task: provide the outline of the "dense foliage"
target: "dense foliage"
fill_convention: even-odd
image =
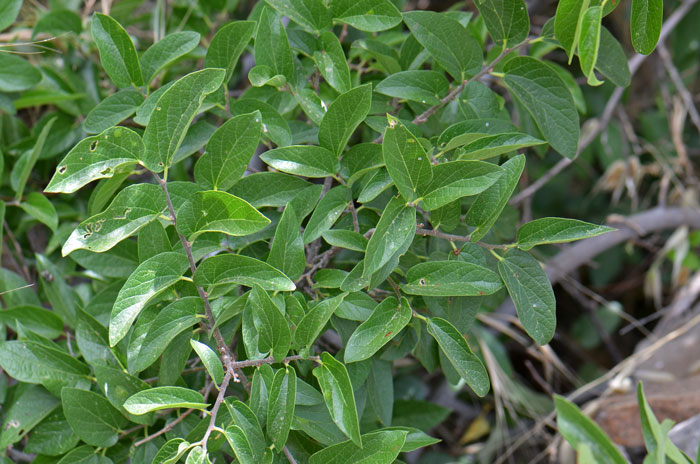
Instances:
[[[601,23],[618,7],[629,10],[630,45],[642,55],[652,53],[662,33],[662,0],[560,0],[553,18],[534,28],[524,0],[476,0],[442,12],[411,10],[399,0],[268,0],[249,5],[233,1],[189,2],[104,2],[51,1],[48,8],[19,0],[0,0],[0,27],[14,43],[0,49],[0,146],[8,155],[1,210],[14,269],[2,269],[2,319],[7,333],[0,346],[3,416],[0,445],[12,460],[65,464],[242,462],[389,463],[441,441],[427,433],[447,418],[449,410],[425,400],[428,373],[437,373],[475,404],[492,390],[490,365],[509,362],[496,333],[476,320],[511,298],[521,327],[536,345],[547,345],[557,330],[555,294],[537,248],[598,236],[614,228],[570,218],[544,216],[522,222],[511,204],[530,160],[558,154],[567,164],[582,153],[580,114],[586,114],[584,91],[629,86],[632,77],[623,46]],[[617,449],[571,401],[556,397],[560,431],[586,462],[626,462]],[[666,438],[639,389],[652,453],[679,463],[689,462]],[[552,401],[527,391],[542,414],[553,409]],[[16,244],[27,233],[34,254]]]

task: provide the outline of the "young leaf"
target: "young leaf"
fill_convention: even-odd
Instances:
[[[19,205],[22,209],[24,211],[35,219],[44,224],[52,231],[55,232],[58,225],[58,218],[56,210],[52,202],[39,192],[31,192],[26,196],[25,201],[21,202]]]
[[[493,294],[502,287],[501,281],[496,273],[482,266],[461,260],[452,261],[432,261],[417,264],[409,269],[406,274],[407,283],[400,286],[408,294],[431,296],[476,296]]]
[[[221,68],[226,70],[225,76],[223,82],[227,84],[230,80],[239,58],[241,54],[252,38],[255,28],[255,21],[235,21],[225,25],[219,29],[211,40],[205,59],[204,66],[207,68]]]
[[[189,265],[188,259],[184,254],[175,252],[166,252],[155,256],[141,263],[127,280],[119,292],[111,313],[109,328],[109,336],[110,346],[115,346],[127,333],[131,325],[139,314],[151,300],[180,280],[183,274]]]
[[[130,38],[122,26],[112,17],[96,12],[91,21],[91,33],[99,51],[102,64],[110,79],[119,87],[128,87],[133,84],[138,87],[143,84],[142,73],[137,53]]]
[[[84,442],[90,445],[102,447],[110,447],[117,443],[119,430],[125,427],[129,422],[118,410],[114,408],[104,396],[88,391],[71,388],[64,388],[61,392],[63,410],[69,425]]]
[[[44,148],[45,143],[52,128],[57,119],[56,117],[52,117],[41,130],[32,150],[30,151],[17,162],[13,168],[11,175],[11,185],[15,192],[15,199],[21,200],[23,196],[25,186],[30,175]]]
[[[339,165],[336,155],[327,149],[318,146],[304,145],[296,145],[294,146],[283,147],[267,151],[260,156],[263,161],[272,167],[280,171],[301,176],[315,178],[322,178],[332,176],[338,171]]]
[[[416,209],[405,205],[405,200],[400,196],[391,198],[381,215],[375,230],[367,245],[364,263],[363,277],[369,276],[377,271],[392,258],[405,242],[415,235],[416,223]]]
[[[284,75],[288,82],[293,82],[294,74],[294,66],[293,57],[285,29],[282,24],[281,17],[271,8],[267,7],[263,7],[255,33],[254,50],[255,61],[256,65],[261,65],[269,67],[274,74]]]
[[[357,327],[347,342],[345,348],[344,359],[346,363],[358,362],[369,358],[390,341],[407,325],[411,318],[412,312],[408,300],[402,298],[400,305],[394,297],[388,297],[375,307],[369,318]]]
[[[573,219],[561,218],[541,218],[527,223],[520,227],[517,234],[518,248],[528,250],[537,245],[553,243],[563,243],[596,236],[616,230],[610,227],[597,225]]]
[[[330,318],[348,293],[344,293],[334,297],[322,300],[306,313],[304,317],[298,325],[294,335],[296,345],[303,347],[311,346],[319,335],[330,319]]]
[[[693,462],[669,439],[667,431],[663,430],[668,420],[664,420],[664,424],[660,424],[653,411],[644,394],[642,382],[640,380],[637,390],[638,406],[641,420],[642,432],[644,439],[645,445],[650,457],[656,454],[656,461],[660,463],[671,462],[675,464],[690,464]],[[651,458],[647,459],[651,462]]]
[[[268,364],[264,364],[256,369],[253,375],[253,379],[251,383],[251,390],[249,402],[251,408],[255,414],[259,423],[266,424],[269,396],[269,391],[272,385],[274,374],[273,370]]]
[[[483,57],[482,49],[478,43],[457,20],[448,15],[431,11],[413,11],[403,14],[403,19],[414,36],[434,58],[457,82],[461,82],[474,75],[481,69]]]
[[[192,448],[186,458],[185,464],[207,464],[211,462],[208,457],[208,455],[201,445],[199,445]]]
[[[159,410],[171,408],[182,408],[205,409],[209,406],[204,401],[203,396],[198,392],[187,388],[172,386],[166,387],[157,387],[141,391],[129,397],[124,403],[124,407],[130,414],[140,415]]]
[[[341,155],[349,139],[355,130],[366,117],[370,110],[372,89],[370,84],[366,84],[354,88],[338,96],[330,105],[319,127],[318,139],[321,146],[328,149],[337,157]]]
[[[294,207],[290,204],[285,209],[277,225],[267,262],[276,268],[281,270],[289,277],[294,280],[298,279],[303,273],[306,266],[305,250],[300,230],[301,222],[295,211]]]
[[[153,459],[152,464],[173,464],[179,462],[180,459],[191,447],[190,443],[180,438],[174,438],[167,441],[158,451]]]
[[[556,326],[556,306],[555,297],[548,277],[538,262],[530,254],[517,249],[509,249],[498,264],[498,269],[516,308],[518,317],[527,333],[540,345],[544,345],[552,339]]]
[[[557,6],[555,17],[554,28],[555,36],[564,49],[569,58],[570,64],[575,53],[577,44],[578,44],[581,31],[581,20],[589,5],[589,0],[560,0]]]
[[[160,172],[169,167],[184,138],[191,123],[206,95],[214,92],[221,86],[226,72],[222,69],[207,68],[186,75],[178,80],[161,95],[151,116],[143,136],[145,151],[141,162],[152,172]]]
[[[252,464],[263,462],[265,452],[267,445],[259,422],[256,416],[250,408],[244,403],[240,401],[235,401],[231,402],[226,399],[225,403],[230,414],[234,422],[240,429],[249,445],[252,455],[255,459]],[[241,436],[238,431],[237,438]],[[227,430],[227,439],[228,437],[228,428]]]
[[[140,92],[133,88],[125,88],[109,96],[102,101],[89,112],[83,124],[85,131],[89,133],[99,133],[107,130],[118,124],[135,113],[139,106],[144,102],[144,98]],[[115,140],[110,140],[110,143],[123,145],[127,141]],[[94,151],[90,158],[94,158]],[[138,143],[141,144],[140,137]]]
[[[236,425],[229,425],[225,430],[225,436],[235,455],[238,462],[242,464],[256,464],[263,461],[259,460],[262,456],[256,456],[253,451],[249,438],[243,428]]]
[[[286,77],[280,74],[274,74],[274,71],[270,67],[263,65],[257,65],[250,69],[248,74],[248,78],[253,87],[262,87],[266,85],[277,88],[283,87],[287,82]]]
[[[314,369],[313,374],[318,380],[328,410],[334,422],[347,437],[360,448],[362,448],[362,441],[360,435],[359,420],[352,385],[347,371],[344,365],[328,353],[324,352],[321,357],[322,361],[321,366]]]
[[[570,92],[556,72],[544,63],[532,57],[515,57],[504,64],[505,83],[513,94],[531,114],[540,130],[550,144],[557,152],[570,159],[576,155],[580,131],[579,126],[579,118]]]
[[[286,16],[293,21],[309,32],[318,34],[331,28],[330,14],[327,8],[321,0],[270,0],[266,2],[278,11],[282,16]]]
[[[433,178],[422,198],[422,204],[425,210],[430,211],[437,209],[465,196],[477,195],[491,186],[501,177],[503,170],[495,164],[479,161],[454,161],[443,163],[433,167]]]
[[[403,197],[408,201],[415,201],[431,181],[433,175],[430,160],[425,150],[416,137],[397,119],[392,116],[388,116],[389,124],[385,131],[382,146],[383,155],[387,170],[397,188]]]
[[[330,229],[346,208],[351,198],[351,192],[349,188],[339,185],[331,189],[321,200],[306,225],[303,237],[305,244],[310,243],[320,237],[322,233]]]
[[[336,90],[340,93],[345,93],[351,89],[351,79],[346,57],[338,38],[331,32],[324,32],[319,38],[319,46],[320,50],[314,52],[313,58],[321,74],[328,83]]]
[[[207,345],[196,340],[192,339],[190,343],[192,347],[198,355],[210,376],[218,386],[224,378],[224,370],[221,361],[215,352]]]
[[[382,81],[376,86],[375,91],[382,94],[397,98],[409,100],[431,105],[436,105],[440,104],[440,100],[449,90],[449,83],[443,74],[435,71],[421,70],[414,70],[410,71],[404,71],[390,75]]]
[[[488,375],[485,368],[478,357],[473,354],[465,339],[454,326],[444,319],[438,318],[429,318],[427,325],[428,333],[434,337],[441,349],[452,365],[459,374],[467,383],[478,396],[483,397],[490,390],[490,383]]]
[[[468,211],[465,219],[467,224],[476,227],[470,236],[472,241],[479,241],[487,234],[500,215],[517,185],[525,165],[525,156],[521,154],[510,159],[501,166],[504,170],[503,174],[494,184],[479,195],[474,202]]]
[[[279,369],[276,373],[270,389],[267,416],[267,435],[272,441],[277,451],[280,452],[284,446],[287,440],[294,415],[295,408],[296,386],[297,379],[295,370],[288,366],[284,369]]]
[[[527,39],[530,29],[530,22],[528,12],[524,0],[486,0],[484,1],[475,3],[491,36],[496,44],[504,49],[518,44]]]
[[[180,207],[177,213],[177,229],[185,236],[189,242],[193,242],[197,236],[209,232],[219,232],[233,236],[243,236],[252,234],[261,230],[270,224],[270,220],[247,202],[235,196],[225,192],[212,190],[196,192],[193,198]]]
[[[102,252],[108,250],[140,229],[158,218],[166,207],[166,201],[165,196],[160,186],[153,184],[142,183],[129,186],[120,191],[106,210],[80,223],[67,239],[62,249],[62,255],[66,256],[77,249],[85,249],[95,252]]]
[[[258,343],[259,348],[264,352],[270,351],[272,356],[276,361],[281,362],[289,350],[291,343],[291,336],[287,322],[284,316],[280,310],[265,291],[260,286],[255,285],[251,291],[246,303],[246,311],[251,312],[254,324],[259,336]]]
[[[313,454],[309,460],[309,464],[337,464],[365,462],[375,464],[389,464],[393,463],[401,451],[407,435],[405,430],[381,430],[361,435],[363,445],[361,449],[351,440],[329,446]]]
[[[200,41],[200,35],[192,31],[183,31],[167,35],[157,42],[152,45],[145,51],[140,60],[144,79],[144,83],[148,86],[158,73],[169,64],[184,55],[195,49]]]
[[[632,43],[636,52],[646,55],[650,54],[655,48],[660,36],[663,19],[663,0],[633,0],[632,5],[630,22]]]
[[[220,254],[204,260],[198,267],[192,278],[196,285],[210,288],[216,285],[225,284],[237,284],[252,287],[256,284],[269,291],[293,291],[297,288],[292,281],[284,274],[268,264],[253,258],[241,255],[227,254]]]
[[[594,71],[598,57],[600,44],[601,32],[601,23],[603,15],[603,8],[600,6],[594,6],[587,9],[581,20],[581,31],[578,46],[579,58],[581,62],[581,68],[587,79],[589,85],[594,86],[602,84],[596,77]]]
[[[582,445],[587,445],[589,449],[594,457],[596,462],[607,462],[615,464],[625,464],[627,461],[616,447],[597,424],[583,414],[579,408],[573,403],[563,397],[558,395],[554,395],[555,402],[557,413],[557,424],[560,432],[564,437],[575,449]]]
[[[367,32],[376,32],[392,28],[401,22],[401,14],[390,0],[365,0],[361,1],[351,0],[332,0],[330,3],[331,12],[334,20],[347,24],[359,30]]]

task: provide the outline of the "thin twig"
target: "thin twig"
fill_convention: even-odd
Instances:
[[[237,361],[232,363],[235,369],[240,369],[250,367],[255,367],[260,366],[264,364],[271,364],[279,362],[282,363],[287,364],[293,361],[309,360],[319,362],[321,357],[315,356],[309,356],[293,355],[284,358],[280,361],[276,361],[273,357],[269,357],[257,360],[251,360]]]
[[[507,246],[503,245],[495,245],[483,243],[479,241],[475,242],[471,240],[470,236],[463,236],[441,232],[439,230],[431,229],[426,229],[417,227],[416,234],[425,236],[427,235],[452,241],[463,242],[471,242],[476,244],[484,248],[489,249],[507,249]]]
[[[219,392],[211,411],[210,422],[200,443],[205,455],[207,448],[207,442],[211,433],[216,426],[216,421],[219,409],[224,399],[227,388],[230,381],[235,374],[235,372],[233,368],[226,370],[224,377],[219,387]]]
[[[297,462],[287,447],[288,446],[284,446],[282,452],[283,450],[283,453],[289,462],[291,464],[297,464]]]
[[[154,439],[161,435],[166,433],[171,430],[187,416],[192,413],[195,409],[187,409],[186,411],[164,427],[158,431],[134,443],[134,447],[137,447]]]
[[[7,236],[10,241],[13,245],[16,255],[21,267],[21,271],[26,282],[31,284],[32,283],[31,275],[28,267],[23,255],[21,247],[18,242],[14,234],[8,224],[7,221],[3,221],[3,225]]]

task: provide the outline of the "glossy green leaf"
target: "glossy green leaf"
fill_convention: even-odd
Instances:
[[[517,131],[516,127],[508,120],[503,120],[491,118],[475,119],[461,121],[451,125],[440,134],[438,141],[438,145],[441,151],[445,152],[471,143],[489,135],[499,135],[505,133],[512,133]]]
[[[58,226],[58,218],[56,210],[52,202],[39,192],[30,192],[26,197],[24,201],[19,204],[23,211],[24,211],[35,219],[44,224],[52,231],[55,232]]]
[[[23,327],[46,338],[53,339],[59,337],[63,330],[63,321],[55,312],[38,306],[28,305],[20,305],[0,311],[0,323],[5,324],[14,331],[18,333],[18,322]]]
[[[114,346],[125,336],[135,319],[150,301],[177,282],[181,280],[183,274],[189,265],[187,257],[183,254],[175,252],[166,252],[155,256],[141,263],[127,280],[119,293],[111,312],[109,328],[109,336],[110,346]]]
[[[447,15],[431,11],[412,11],[403,14],[403,19],[414,36],[425,48],[440,66],[444,68],[456,81],[461,82],[474,75],[480,71],[482,65],[483,55],[481,47],[478,43],[457,20]]]
[[[190,340],[190,344],[197,354],[206,368],[209,375],[217,385],[220,385],[224,377],[224,369],[220,359],[214,351],[207,345],[196,340]]]
[[[15,192],[15,199],[21,200],[23,196],[25,186],[44,147],[46,141],[57,118],[53,117],[48,121],[39,134],[32,150],[26,153],[14,166],[11,175],[11,185]]]
[[[249,438],[243,428],[237,425],[229,425],[225,430],[225,436],[235,455],[238,462],[242,464],[257,464],[259,461],[259,457],[254,454]]]
[[[267,7],[263,7],[262,12],[259,18],[257,28],[255,33],[254,50],[255,61],[256,65],[261,65],[269,67],[275,74],[283,75],[289,82],[293,81],[294,73],[294,66],[293,57],[285,29],[282,24],[281,17],[271,8]]]
[[[108,250],[159,217],[166,207],[166,197],[159,185],[142,183],[129,186],[120,191],[106,210],[80,223],[67,239],[62,249],[63,256],[67,256],[72,252],[79,249],[85,249],[95,252],[102,252]]]
[[[153,221],[139,230],[137,242],[138,259],[140,263],[160,253],[172,251],[172,246],[170,240],[164,227],[159,221]],[[132,272],[129,272],[126,277]]]
[[[637,52],[646,55],[650,54],[655,48],[660,36],[663,19],[663,0],[633,0],[632,3],[630,23],[632,44]]]
[[[118,410],[113,407],[105,397],[96,393],[72,388],[64,388],[61,393],[62,407],[68,423],[81,440],[90,445],[102,447],[110,447],[117,443],[120,430],[126,427],[129,422]]]
[[[78,347],[85,361],[93,366],[104,365],[115,365],[119,362],[109,347],[108,340],[108,330],[91,315],[83,311],[78,311],[77,318],[77,324],[75,332],[75,336]]]
[[[511,47],[518,44],[526,39],[530,30],[530,21],[526,5],[523,0],[486,0],[475,3],[491,36],[496,44],[502,48]]]
[[[372,89],[370,84],[366,84],[354,88],[338,96],[330,105],[319,127],[318,139],[321,146],[329,150],[337,156],[341,155],[354,131],[367,116],[370,110]]]
[[[315,178],[322,178],[332,176],[338,171],[339,166],[337,156],[327,149],[318,146],[306,145],[293,145],[295,146],[282,147],[267,151],[260,156],[263,161],[272,167],[280,171],[301,176]]]
[[[270,389],[267,416],[267,435],[272,441],[277,451],[280,452],[284,446],[287,440],[294,415],[295,408],[296,386],[297,380],[295,370],[288,366],[286,368],[277,370]]]
[[[575,448],[582,444],[587,446],[597,462],[607,462],[615,464],[622,464],[628,462],[627,461],[598,425],[585,415],[581,411],[576,405],[563,397],[558,395],[554,395],[555,404],[557,413],[557,425],[560,432],[569,443]]]
[[[186,75],[178,80],[160,96],[143,135],[145,150],[142,160],[143,164],[150,170],[154,172],[161,172],[170,165],[186,134],[189,126],[204,100],[205,96],[217,90],[223,81],[225,74],[224,69],[207,68]]]
[[[309,460],[309,464],[333,464],[356,463],[389,464],[393,463],[401,451],[407,435],[405,430],[379,430],[361,436],[363,446],[359,449],[354,442],[350,440],[329,446],[313,454]]]
[[[480,161],[453,161],[433,166],[433,179],[429,186],[425,189],[425,193],[422,198],[422,204],[425,210],[432,211],[462,197],[476,195],[484,191],[496,182],[502,174],[503,170],[497,165]]]
[[[251,457],[255,457],[255,461],[247,461],[253,464],[259,462],[263,462],[265,452],[267,448],[267,443],[264,436],[259,422],[254,412],[244,403],[240,401],[235,401],[231,402],[227,400],[225,403],[234,423],[240,430],[235,433],[236,440],[240,439],[240,432],[242,432],[250,448],[250,453],[246,453]],[[226,435],[229,442],[233,445],[227,429]],[[241,444],[245,445],[245,441]],[[238,455],[234,447],[234,451]]]
[[[221,68],[226,70],[224,81],[225,83],[229,82],[241,54],[252,38],[255,28],[255,21],[235,21],[225,25],[218,30],[210,42],[205,59],[204,66],[208,68]]]
[[[144,102],[144,98],[140,92],[133,88],[125,88],[107,97],[89,112],[83,124],[85,131],[89,133],[100,133],[118,124],[125,119],[133,115],[141,104]],[[112,144],[123,145],[127,141],[118,139],[107,140]],[[101,143],[104,139],[98,139]],[[138,143],[141,144],[140,137]],[[122,134],[123,130],[118,133]],[[91,158],[95,157],[94,153]]]
[[[141,57],[140,61],[143,73],[145,85],[149,85],[156,75],[169,64],[195,49],[199,43],[200,37],[197,32],[189,31],[183,31],[167,35],[160,40],[149,47]]]
[[[111,404],[129,418],[133,422],[141,424],[151,424],[154,418],[154,414],[148,414],[140,416],[134,416],[129,414],[122,406],[128,397],[140,391],[150,388],[148,384],[142,380],[126,373],[120,368],[101,365],[96,365],[94,368],[96,382],[101,393],[104,393]]]
[[[322,236],[325,241],[331,245],[355,251],[364,252],[368,243],[368,239],[356,232],[348,230],[336,229],[332,230],[328,230],[322,233]]]
[[[5,29],[10,26],[14,23],[18,15],[22,5],[23,1],[21,0],[0,0],[0,31]]]
[[[348,186],[351,186],[365,174],[375,169],[384,165],[384,161],[382,152],[382,148],[379,144],[369,143],[360,143],[352,146],[348,151],[344,153],[340,163],[340,175],[345,178]]]
[[[480,137],[469,143],[459,150],[458,155],[459,159],[470,160],[487,159],[524,148],[541,145],[547,142],[531,136],[527,134],[512,132],[489,136]]]
[[[38,385],[18,387],[15,395],[13,403],[6,405],[0,433],[0,447],[5,448],[21,440],[30,431],[46,417],[59,407],[61,403],[57,396],[59,395],[52,395],[45,389]]]
[[[142,72],[138,57],[133,42],[122,26],[110,16],[99,13],[95,13],[91,21],[91,33],[100,53],[100,60],[106,72],[112,81],[119,87],[139,86],[143,84]]]
[[[375,89],[376,92],[393,97],[403,99],[410,100],[431,105],[436,105],[440,104],[440,99],[446,95],[449,89],[449,83],[443,74],[435,71],[421,70],[413,70],[411,71],[404,71],[390,75],[378,84]]]
[[[330,13],[322,0],[270,0],[266,2],[278,11],[280,15],[286,16],[306,30],[313,33],[319,33],[327,30],[331,28]]]
[[[401,14],[390,0],[332,0],[330,3],[331,12],[334,20],[351,26],[359,30],[369,32],[376,32],[392,28],[401,22]]]
[[[389,123],[385,131],[382,146],[383,155],[387,170],[397,188],[403,197],[408,201],[415,201],[431,181],[433,175],[429,157],[418,139],[396,118],[388,115]]]
[[[232,114],[239,115],[259,111],[262,116],[262,133],[265,138],[270,140],[279,146],[284,146],[291,145],[293,141],[291,131],[287,122],[280,114],[279,110],[262,100],[248,98],[244,98],[230,102],[230,107]]]
[[[209,406],[204,401],[203,396],[198,392],[187,388],[172,386],[166,387],[157,387],[141,391],[129,397],[124,404],[124,408],[131,414],[139,415],[154,411],[171,408],[182,408],[205,409]]]
[[[199,445],[192,448],[188,454],[186,458],[185,464],[207,464],[212,461],[208,460],[208,455],[201,445]]]
[[[375,230],[367,245],[364,264],[363,276],[368,276],[377,271],[391,259],[407,240],[415,235],[416,221],[416,209],[405,205],[405,200],[399,196],[391,199],[382,213]]]
[[[321,357],[321,365],[314,369],[313,373],[320,385],[324,400],[334,422],[347,437],[360,448],[362,448],[362,441],[360,435],[359,420],[351,381],[345,366],[328,353],[324,352]]]
[[[31,435],[27,441],[24,451],[33,454],[41,454],[51,456],[55,456],[67,453],[76,447],[80,439],[74,432],[69,425],[62,411],[59,410],[52,413],[48,416],[36,427],[32,431]]]
[[[257,65],[250,69],[248,76],[248,79],[254,87],[261,87],[268,85],[277,88],[283,87],[287,82],[286,77],[280,74],[275,74],[273,70],[269,67],[264,65]]]
[[[32,88],[42,80],[42,75],[40,71],[34,67],[24,58],[8,53],[0,53],[0,92],[20,92]]]
[[[598,57],[595,65],[597,70],[617,86],[624,87],[630,85],[631,79],[631,75],[627,60],[626,54],[621,44],[605,27],[601,27],[600,34],[600,41]]]
[[[269,291],[294,291],[296,288],[293,282],[281,272],[268,264],[253,258],[241,255],[227,254],[219,254],[203,261],[198,267],[193,277],[195,284],[205,287],[210,287],[222,284],[237,284],[252,287],[256,284]]]
[[[320,50],[314,52],[313,58],[324,79],[336,90],[341,94],[347,92],[351,89],[351,82],[347,59],[338,38],[331,32],[324,32],[319,38],[319,46]]]
[[[251,291],[246,303],[246,310],[252,313],[253,321],[259,337],[258,344],[261,351],[267,352],[269,351],[275,360],[280,361],[285,357],[289,350],[291,343],[291,334],[286,319],[280,310],[267,293],[260,286],[256,285]]]
[[[610,227],[597,225],[573,219],[563,218],[542,218],[536,220],[530,221],[519,228],[517,237],[518,241],[518,247],[524,250],[528,250],[537,245],[551,243],[563,243],[596,236],[616,230]]]
[[[177,229],[192,243],[198,235],[209,232],[219,232],[233,236],[243,236],[253,234],[270,224],[270,220],[263,215],[248,202],[226,192],[212,190],[197,192],[192,199],[181,206],[177,213]]]
[[[576,155],[580,131],[579,126],[579,118],[570,92],[557,73],[539,60],[529,57],[517,57],[508,61],[504,66],[505,82],[512,93],[531,114],[545,138],[555,150],[564,156],[571,159]]]
[[[290,204],[285,209],[277,225],[267,262],[271,265],[283,272],[293,280],[298,279],[304,272],[306,265],[305,251],[300,228],[301,222],[295,211],[294,207]]]
[[[555,17],[554,28],[555,36],[566,52],[569,58],[569,63],[571,63],[576,50],[581,32],[581,21],[583,16],[589,5],[589,0],[560,0],[557,6]]]
[[[295,344],[302,347],[307,347],[313,344],[336,310],[347,294],[344,293],[334,297],[322,300],[309,310],[298,325],[294,335]]]
[[[409,269],[406,274],[407,283],[400,287],[407,293],[416,295],[435,296],[475,296],[492,294],[499,290],[502,286],[501,280],[495,272],[479,265],[464,261],[452,260],[454,261],[433,261],[417,264]]]
[[[345,346],[344,362],[348,363],[361,361],[369,358],[390,341],[407,325],[411,318],[412,312],[408,300],[402,298],[400,305],[394,297],[388,297],[381,302],[372,312],[369,318],[355,329]]]
[[[190,443],[180,438],[173,438],[165,443],[158,451],[151,464],[173,464],[179,461],[180,459],[191,447]]]
[[[518,316],[525,330],[538,344],[543,345],[549,342],[553,336],[556,326],[556,304],[554,294],[549,279],[537,260],[533,258],[530,254],[517,249],[509,249],[498,264],[499,272],[506,286],[516,308]]]
[[[593,6],[586,10],[581,20],[581,32],[579,37],[578,50],[582,70],[587,79],[589,85],[594,86],[602,84],[596,77],[594,71],[598,57],[600,45],[601,31],[601,23],[603,15],[603,8],[600,6]]]
[[[351,190],[344,186],[340,185],[334,187],[323,196],[306,225],[303,237],[305,243],[310,243],[320,237],[322,233],[330,229],[339,217],[347,207],[350,200],[351,202]]]
[[[273,172],[261,172],[246,176],[239,180],[229,191],[233,194],[244,199],[257,208],[268,206],[275,207],[281,207],[285,206],[302,191],[313,186],[309,182],[301,178],[281,173]],[[275,189],[270,189],[269,185],[275,185]]]

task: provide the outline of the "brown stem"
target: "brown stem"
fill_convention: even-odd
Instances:
[[[188,409],[175,419],[160,430],[134,443],[134,447],[137,447],[154,439],[161,435],[166,433],[171,430],[187,416],[192,413],[195,409]]]
[[[484,248],[489,249],[504,249],[508,248],[504,245],[496,245],[488,244],[477,241],[478,242],[473,242],[469,236],[463,236],[445,233],[437,230],[431,229],[426,229],[417,227],[416,234],[425,236],[427,235],[452,241],[463,242],[471,242],[476,244]]]
[[[218,413],[218,411],[224,399],[227,388],[230,381],[235,374],[235,372],[233,368],[226,370],[224,377],[219,387],[219,392],[211,411],[210,421],[206,431],[201,441],[201,445],[205,454],[207,449],[207,442],[211,433],[216,426],[216,420]]]
[[[272,357],[269,357],[258,360],[251,360],[237,361],[232,364],[237,369],[249,367],[256,367],[265,364],[272,364],[278,362]],[[309,356],[293,355],[284,358],[279,362],[287,364],[293,361],[309,360],[319,362],[321,357],[315,356]]]
[[[22,253],[22,249],[7,222],[8,221],[3,221],[3,225],[6,233],[6,235],[12,244],[16,254],[21,267],[21,271],[27,283],[32,283],[31,275],[29,269]]]
[[[297,464],[297,462],[289,450],[286,446],[284,446],[282,452],[283,450],[283,453],[289,462],[291,464]]]

